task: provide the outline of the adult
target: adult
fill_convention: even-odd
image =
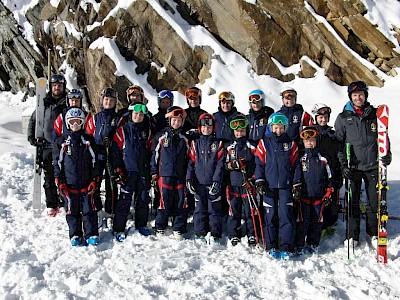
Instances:
[[[172,92],[168,90],[161,90],[158,95],[157,97],[158,103],[158,112],[154,115],[155,125],[156,123],[155,129],[155,133],[159,132],[168,126],[168,120],[165,116],[166,113],[168,108],[174,105],[174,96]]]
[[[185,96],[188,106],[185,110],[187,115],[185,122],[183,126],[182,131],[189,140],[190,141],[199,138],[198,127],[198,122],[200,115],[207,112],[200,108],[201,103],[202,99],[202,94],[200,89],[196,87],[191,87],[185,91]]]
[[[261,90],[257,89],[250,92],[248,97],[249,101],[250,108],[249,113],[247,117],[249,121],[249,134],[248,139],[252,141],[257,142],[262,139],[265,134],[268,122],[269,116],[275,111],[270,107],[265,105],[265,93]]]

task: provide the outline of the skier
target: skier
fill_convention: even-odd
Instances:
[[[118,128],[114,138],[121,152],[125,167],[117,169],[122,182],[120,190],[119,199],[116,204],[114,221],[113,226],[114,235],[118,242],[124,241],[126,237],[125,229],[128,215],[130,208],[133,194],[134,192],[135,212],[135,227],[142,235],[147,236],[151,234],[147,226],[149,211],[149,198],[146,186],[150,176],[149,169],[149,159],[151,152],[149,148],[150,128],[143,120],[148,112],[146,105],[139,103],[128,106],[131,113],[131,119],[123,126]]]
[[[40,158],[43,163],[44,177],[44,182],[43,186],[45,191],[47,215],[52,217],[56,216],[59,211],[60,213],[59,207],[61,204],[58,195],[56,186],[54,182],[54,170],[52,164],[52,152],[53,130],[53,125],[55,120],[65,107],[66,103],[66,81],[64,76],[60,74],[50,76],[49,85],[50,90],[47,94],[43,101],[44,101],[44,141],[39,141],[35,138],[36,122],[36,111],[34,111],[29,121],[27,136],[28,140],[31,145],[36,147],[38,142],[43,142],[43,148],[44,148],[42,157]]]
[[[275,111],[270,107],[265,105],[265,95],[263,91],[257,89],[249,92],[249,102],[250,108],[249,113],[247,117],[249,120],[249,140],[250,140],[256,143],[265,135],[266,130],[269,116]]]
[[[152,144],[151,173],[151,186],[159,189],[161,196],[155,224],[157,236],[163,236],[168,224],[168,219],[172,213],[175,216],[173,224],[174,235],[177,240],[182,240],[186,229],[188,212],[188,208],[185,193],[185,183],[188,158],[188,142],[185,136],[181,132],[184,121],[187,113],[181,107],[175,106],[170,106],[167,111],[166,117],[169,123],[168,127],[156,135]]]
[[[258,193],[263,195],[264,217],[264,230],[266,238],[266,249],[273,258],[285,260],[290,259],[294,250],[295,221],[293,210],[293,198],[292,194],[298,194],[301,184],[301,173],[297,143],[291,139],[285,131],[289,123],[288,118],[283,114],[278,112],[271,115],[268,120],[267,135],[259,141],[255,155],[256,167],[255,171],[256,187]]]
[[[323,212],[326,207],[326,205],[330,203],[333,192],[333,179],[330,167],[326,158],[321,155],[317,145],[318,130],[313,126],[306,126],[300,133],[300,137],[303,141],[304,147],[304,153],[300,159],[302,174],[302,187],[299,199],[295,199],[297,206],[297,213],[295,243],[297,256],[306,253],[317,253],[320,241],[322,228],[323,216]]]
[[[349,100],[342,111],[338,116],[335,122],[335,133],[337,140],[344,146],[339,149],[338,155],[341,166],[341,170],[343,177],[350,181],[350,186],[352,194],[349,210],[349,235],[346,240],[345,245],[349,242],[350,245],[356,247],[359,241],[360,235],[360,199],[362,180],[364,180],[365,188],[367,196],[366,207],[366,231],[368,238],[372,245],[376,245],[378,229],[378,222],[377,218],[378,204],[377,184],[378,176],[378,165],[377,124],[376,109],[368,101],[368,87],[364,81],[356,81],[349,84],[347,89]],[[346,143],[351,144],[351,151],[350,168],[348,165],[345,148]],[[391,161],[391,153],[389,149],[388,154],[382,158],[382,164],[389,165]]]
[[[222,218],[221,193],[221,185],[224,165],[225,151],[223,147],[223,143],[215,139],[215,121],[211,114],[205,113],[200,116],[198,123],[198,132],[200,135],[199,139],[191,142],[189,153],[189,163],[186,176],[186,183],[187,189],[191,194],[195,195],[195,209],[193,217],[194,227],[196,238],[203,243],[207,242],[206,237],[209,228],[211,233],[210,244],[219,243],[222,235]]]
[[[329,204],[327,202],[323,212],[323,224],[322,237],[329,235],[333,235],[335,231],[335,225],[338,219],[338,215],[340,210],[340,203],[339,192],[343,184],[343,179],[340,170],[340,163],[337,156],[340,145],[336,138],[334,129],[328,125],[330,118],[331,108],[325,104],[321,103],[317,103],[313,107],[311,112],[314,116],[316,124],[315,126],[318,131],[317,140],[318,148],[322,156],[326,158],[331,168],[334,192],[331,196],[331,200]]]
[[[229,184],[227,190],[227,198],[229,205],[229,214],[227,222],[227,232],[232,246],[236,246],[240,242],[241,230],[242,208],[244,215],[248,245],[251,246],[256,246],[255,230],[251,214],[248,192],[244,186],[244,178],[241,170],[242,164],[246,166],[246,174],[254,174],[254,153],[256,149],[247,139],[247,133],[249,124],[247,119],[243,114],[238,114],[230,121],[229,126],[233,133],[235,139],[227,146],[226,163],[226,168],[229,173]],[[254,180],[249,178],[254,185]]]
[[[84,126],[86,116],[82,110],[74,107],[68,110],[65,117],[66,121],[66,130],[61,137],[58,138],[53,147],[53,159],[55,182],[61,195],[63,196],[66,210],[66,218],[69,228],[69,235],[72,246],[78,246],[84,244],[84,240],[88,245],[96,245],[100,243],[98,228],[97,209],[94,204],[93,195],[96,189],[97,166],[95,142],[93,138],[85,133]]]
[[[155,122],[156,124],[155,129],[155,133],[159,132],[168,126],[167,118],[165,116],[169,107],[174,105],[174,96],[171,91],[167,90],[163,90],[161,91],[160,91],[157,97],[158,103],[158,111],[154,116]]]
[[[185,91],[185,96],[187,103],[189,107],[185,109],[187,117],[186,116],[185,122],[183,126],[182,131],[189,140],[190,141],[197,139],[200,136],[197,129],[199,117],[204,113],[206,113],[206,111],[200,108],[202,97],[201,90],[196,87],[191,87]]]

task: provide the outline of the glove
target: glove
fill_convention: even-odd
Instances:
[[[349,168],[346,166],[342,167],[341,168],[341,172],[343,177],[349,180],[353,180],[354,174],[353,170]]]
[[[266,193],[266,189],[265,180],[261,179],[260,179],[256,181],[255,184],[256,189],[257,193],[261,195],[265,195]]]
[[[126,181],[126,177],[122,169],[123,168],[117,168],[114,172],[115,176],[116,174],[115,181],[116,183],[121,185],[125,183]]]
[[[58,187],[58,191],[60,195],[64,197],[68,195],[68,188],[66,184],[61,182],[59,179],[60,178],[55,178],[55,182],[57,187]]]
[[[292,195],[294,199],[299,199],[301,195],[301,188],[302,184],[300,183],[296,183],[298,184],[294,184],[292,188]]]
[[[195,193],[195,188],[194,188],[192,180],[187,180],[186,182],[186,186],[189,192],[194,195]]]
[[[329,205],[332,199],[331,196],[334,191],[334,189],[332,188],[328,188],[327,187],[326,192],[322,199],[323,203],[324,207],[325,206]]]
[[[95,193],[96,189],[96,182],[93,180],[89,185],[87,191],[88,191],[88,195],[91,195]]]
[[[250,186],[253,190],[255,187],[255,179],[253,178],[249,178],[248,181],[250,185]]]
[[[236,170],[240,170],[240,164],[238,160],[234,159],[234,160],[227,162],[227,169],[231,171]]]
[[[105,138],[104,136],[103,142],[103,146],[107,148],[109,148],[111,143],[110,139],[108,139],[110,138],[106,136]]]
[[[387,155],[382,157],[381,160],[382,164],[386,166],[390,165],[392,159],[391,154],[387,154]]]
[[[29,136],[28,138],[28,142],[33,146],[37,146],[37,141],[33,136]]]
[[[158,175],[157,174],[153,174],[151,177],[151,187],[155,189],[156,190],[158,190],[157,183],[158,179]]]
[[[213,182],[209,191],[209,195],[214,196],[218,194],[220,192],[221,186],[219,182]]]

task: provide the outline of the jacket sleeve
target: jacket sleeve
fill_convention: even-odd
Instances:
[[[222,181],[224,173],[224,163],[226,154],[225,149],[223,145],[223,142],[220,141],[217,153],[217,161],[216,168],[214,172],[213,178],[213,182],[217,182],[222,183]]]
[[[62,137],[58,137],[60,138],[56,139],[52,146],[52,161],[54,172],[54,178],[58,178],[60,182],[63,182],[64,180],[63,172],[62,167],[62,162],[59,163],[60,156],[61,152],[62,143],[63,141]]]
[[[339,115],[336,120],[334,125],[335,131],[335,136],[339,144],[338,143],[338,148],[337,155],[340,165],[347,165],[347,161],[344,146],[344,144],[346,140],[346,136],[345,127],[343,123],[342,124],[342,119],[341,115]]]
[[[255,156],[255,180],[265,180],[265,173],[266,155],[266,151],[263,138],[261,139],[258,144],[256,149]]]
[[[158,166],[160,151],[160,146],[159,146],[161,135],[157,134],[154,138],[152,142],[152,152],[150,164],[150,174],[158,174]]]
[[[195,141],[192,141],[188,152],[189,159],[187,171],[186,176],[186,180],[194,180],[195,176],[195,170],[196,156]]]
[[[299,156],[299,152],[298,147],[296,142],[293,142],[291,150],[290,159],[291,164],[293,172],[293,184],[296,184],[301,182],[301,177],[302,175],[300,161]]]
[[[36,120],[36,109],[32,114],[31,116],[28,124],[27,135],[28,141],[29,139],[33,139],[35,138]]]

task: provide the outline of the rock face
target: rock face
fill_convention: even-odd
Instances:
[[[109,14],[117,4],[117,0],[101,1],[99,9],[88,3],[84,6],[64,0],[55,8],[48,1],[40,0],[38,4],[25,15],[32,25],[37,48],[33,48],[22,36],[17,24],[6,7],[0,1],[0,45],[1,49],[0,76],[3,90],[26,90],[28,82],[47,74],[47,49],[54,49],[51,61],[53,73],[64,63],[71,65],[77,72],[77,81],[80,86],[86,86],[95,109],[99,109],[98,95],[102,88],[112,86],[123,95],[130,82],[128,78],[118,75],[118,68],[101,48],[90,48],[91,43],[104,36],[111,39],[127,62],[134,62],[137,66],[136,73],[147,74],[149,84],[158,90],[167,89],[182,91],[198,82],[202,82],[210,76],[209,69],[215,54],[210,47],[189,46],[180,36],[185,32],[177,32],[146,0],[137,0],[128,7]],[[300,59],[307,56],[324,69],[329,78],[339,84],[345,85],[362,77],[369,85],[383,86],[383,82],[377,72],[366,67],[355,57],[355,53],[371,62],[382,72],[392,76],[398,75],[394,69],[400,66],[399,54],[394,51],[395,45],[383,35],[363,16],[365,8],[359,0],[340,1],[336,0],[308,0],[309,5],[299,0],[258,0],[256,5],[240,0],[175,0],[176,8],[161,0],[159,2],[168,13],[180,14],[188,24],[202,26],[216,37],[222,45],[238,53],[248,60],[257,74],[266,74],[284,81],[293,80],[294,74],[281,74],[272,57],[285,67],[300,62],[301,72],[297,75],[310,78],[316,73],[311,65]],[[70,23],[75,27],[76,33],[72,34]],[[392,29],[399,34],[399,28]]]

